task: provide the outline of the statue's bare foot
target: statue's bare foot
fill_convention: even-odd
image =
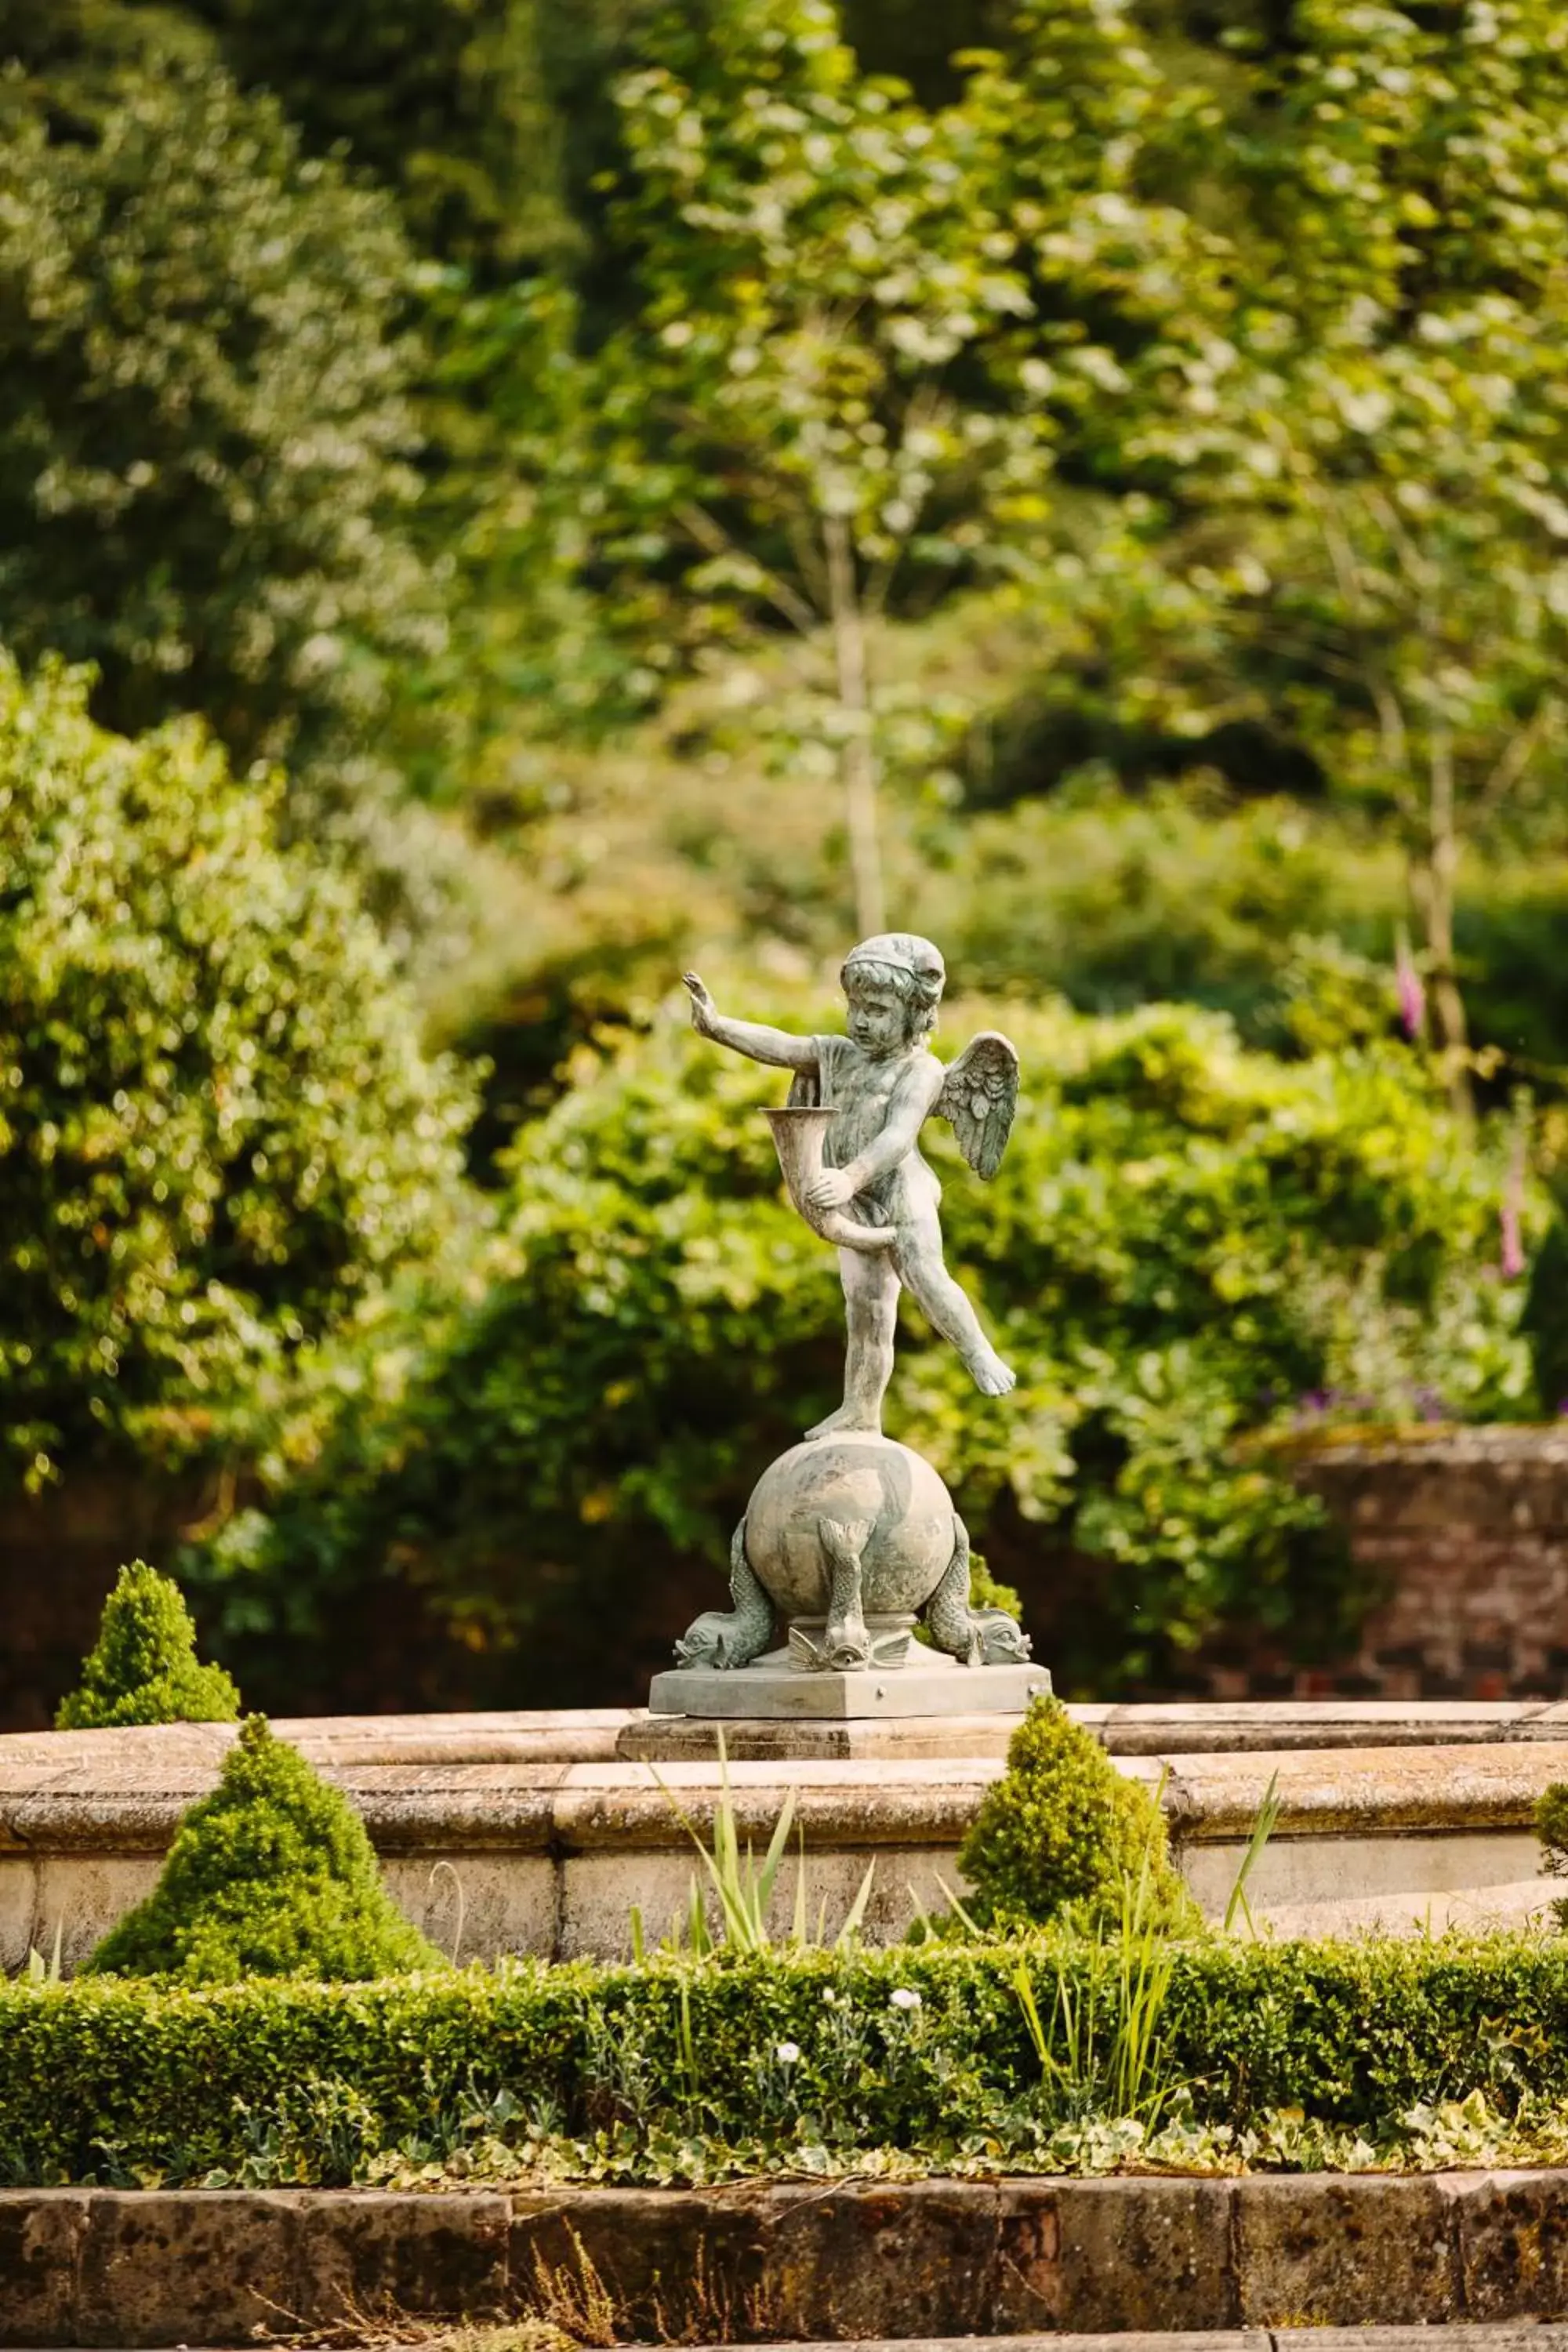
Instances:
[[[984,1352],[965,1360],[977,1387],[984,1395],[999,1396],[1010,1391],[1016,1386],[1016,1375],[992,1349],[987,1348]]]
[[[836,1433],[853,1432],[880,1434],[879,1411],[868,1412],[847,1400],[841,1406],[804,1433],[807,1440]]]

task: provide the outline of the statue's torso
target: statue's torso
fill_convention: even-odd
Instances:
[[[817,1100],[836,1113],[826,1140],[824,1157],[828,1167],[843,1168],[858,1158],[884,1131],[893,1097],[907,1080],[910,1059],[905,1054],[879,1060],[868,1055],[848,1038],[830,1034],[818,1037]],[[876,1224],[897,1221],[916,1205],[941,1198],[937,1180],[917,1148],[910,1150],[896,1168],[858,1194],[849,1210],[860,1223]]]

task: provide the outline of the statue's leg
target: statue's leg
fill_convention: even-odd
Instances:
[[[934,1212],[919,1213],[900,1223],[899,1241],[892,1254],[899,1275],[935,1329],[956,1348],[982,1392],[994,1395],[1005,1394],[1016,1385],[1016,1377],[986,1339],[971,1301],[947,1270],[943,1259],[940,1226]]]
[[[889,1252],[868,1253],[847,1249],[839,1251],[839,1266],[846,1304],[847,1333],[844,1404],[806,1433],[814,1437],[844,1430],[880,1432],[882,1403],[893,1368],[899,1278]]]

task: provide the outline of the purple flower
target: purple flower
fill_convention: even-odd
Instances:
[[[1524,1143],[1522,1136],[1517,1139],[1510,1159],[1500,1211],[1500,1272],[1505,1280],[1517,1279],[1525,1271],[1526,1260],[1522,1244],[1521,1222],[1524,1184]]]
[[[1396,987],[1401,1022],[1408,1039],[1414,1043],[1424,1034],[1426,1017],[1426,991],[1405,939],[1402,934],[1397,942],[1395,966]]]

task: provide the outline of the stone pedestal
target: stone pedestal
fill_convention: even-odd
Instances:
[[[731,1721],[825,1721],[1022,1715],[1032,1699],[1050,1693],[1050,1675],[1028,1662],[1029,1639],[1003,1611],[971,1606],[968,1537],[941,1476],[918,1453],[873,1431],[843,1431],[807,1439],[776,1460],[757,1483],[731,1546],[731,1612],[705,1613],[677,1644],[678,1665],[652,1678],[650,1715]],[[930,1643],[913,1640],[918,1621]]]
[[[845,1720],[1023,1715],[1032,1698],[1050,1694],[1049,1671],[1026,1663],[970,1667],[921,1645],[911,1645],[907,1664],[892,1670],[866,1667],[802,1671],[788,1649],[775,1650],[744,1668],[724,1671],[703,1666],[675,1667],[652,1677],[649,1715],[728,1720]]]

